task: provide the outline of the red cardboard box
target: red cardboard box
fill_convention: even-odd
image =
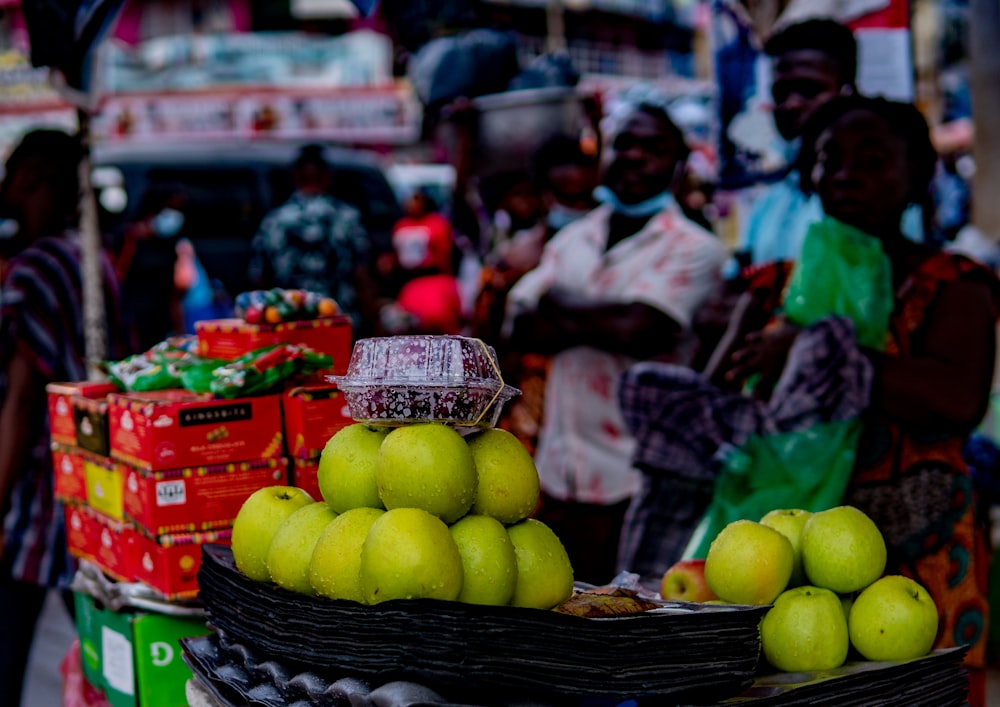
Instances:
[[[333,372],[339,375],[346,373],[352,349],[353,333],[350,317],[339,316],[311,320],[287,322],[274,325],[250,324],[241,319],[208,320],[196,322],[199,354],[204,357],[232,360],[258,348],[284,343],[304,345],[320,353],[330,355],[333,359]]]
[[[244,501],[255,491],[267,486],[288,484],[288,463],[284,456],[222,465],[169,470],[150,471],[132,467],[126,467],[123,504],[125,516],[146,532],[154,536],[211,529],[231,526]]]
[[[89,560],[100,567],[105,573],[117,580],[129,582],[135,580],[132,572],[134,564],[133,557],[136,533],[130,524],[109,518],[88,507],[79,506],[65,508],[66,520],[67,542],[70,553],[77,557]]]
[[[177,390],[147,393],[116,394],[109,397],[109,422],[111,441],[111,456],[133,466],[149,470],[179,469],[279,457],[283,451],[283,437],[281,427],[280,396],[276,395],[228,400],[213,400],[206,396]]]
[[[289,455],[297,460],[307,460],[317,458],[332,435],[339,430],[353,423],[342,393],[333,385],[296,387],[288,391],[282,399],[285,438],[287,442]]]
[[[52,442],[67,445],[77,445],[77,431],[71,399],[77,396],[85,398],[105,398],[109,394],[117,391],[117,387],[110,383],[83,382],[50,383],[45,387],[48,394],[48,403],[51,437]]]
[[[292,471],[291,480],[290,484],[306,491],[317,501],[322,501],[323,497],[318,484],[318,460],[303,460],[295,459]]]
[[[57,444],[53,444],[52,450],[53,464],[55,474],[54,485],[54,495],[57,501],[69,504],[76,503],[87,503],[87,495],[84,462],[85,457],[88,453],[78,448]]]
[[[214,543],[229,545],[231,540],[231,528],[218,531],[167,535],[155,539],[141,533],[136,533],[132,572],[136,580],[146,583],[170,599],[196,598],[198,591],[197,575],[201,562],[201,544]]]
[[[91,531],[90,524],[90,516],[95,512],[81,505],[66,505],[64,508],[65,528],[68,550],[72,556],[83,559],[93,560],[96,550],[90,543],[94,535]]]

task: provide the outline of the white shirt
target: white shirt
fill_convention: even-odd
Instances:
[[[611,208],[603,205],[557,233],[545,247],[539,266],[519,280],[508,296],[508,323],[519,314],[533,310],[544,293],[554,287],[595,303],[644,303],[666,313],[688,333],[693,313],[716,288],[727,253],[723,245],[712,235],[684,217],[676,205],[655,215],[642,230],[606,249]],[[640,476],[631,466],[635,442],[628,434],[618,404],[619,377],[636,361],[629,357],[588,347],[575,347],[554,356],[546,386],[544,422],[535,459],[544,491],[555,498],[595,504],[613,504],[630,497],[638,488]]]

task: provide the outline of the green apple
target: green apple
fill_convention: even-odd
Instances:
[[[850,641],[857,651],[868,660],[885,661],[905,660],[922,656],[929,652],[937,635],[939,616],[935,603],[925,588],[910,578],[897,575],[888,575],[874,582],[859,594],[851,607],[848,622]]]
[[[343,512],[328,525],[318,539],[310,561],[309,572],[310,583],[317,594],[334,599],[345,599],[363,603],[365,599],[360,583],[360,571],[362,547],[372,525],[385,511],[373,508],[360,507]]]
[[[811,584],[829,589],[841,595],[863,589],[880,577],[885,567],[887,554],[883,536],[873,521],[860,510],[852,506],[840,506],[835,508],[815,513],[808,520],[803,530],[801,544],[802,561],[805,574]]]
[[[329,523],[338,516],[326,503],[318,502],[301,507],[286,518],[277,529],[270,545],[266,562],[272,580],[285,589],[305,594],[315,594],[309,579],[309,569],[314,547],[321,534]]]
[[[727,525],[712,542],[707,553],[704,571],[707,585],[720,599],[737,604],[762,605],[770,604],[787,587],[794,565],[794,549],[786,536],[777,530],[750,520],[737,520]]]
[[[801,540],[802,530],[813,513],[800,509],[777,509],[771,511],[761,518],[760,523],[779,531],[788,538],[792,545],[795,556],[792,574],[789,583],[790,587],[798,586],[804,583],[804,573],[802,568],[801,549]]]
[[[375,479],[375,465],[380,445],[389,432],[389,428],[374,428],[360,423],[341,428],[327,442],[321,454],[318,467],[318,482],[321,494],[328,505],[337,513],[360,507],[382,508]]]
[[[386,509],[417,508],[437,516],[446,523],[453,523],[468,512],[476,496],[477,476],[471,451],[462,436],[452,428],[441,424],[424,423],[404,426],[393,430],[385,438],[379,448],[376,464],[376,479],[380,498]]]
[[[464,578],[462,590],[458,600],[467,603],[500,606],[508,604],[512,598],[518,577],[515,551],[507,531],[499,521],[489,516],[471,514],[462,518],[449,528],[462,560]]]
[[[387,511],[373,523],[362,546],[359,577],[366,602],[372,604],[394,599],[414,599],[423,598],[453,600],[459,598],[463,583],[462,559],[447,526],[436,516],[417,508],[395,508]]]
[[[467,438],[478,477],[478,488],[471,512],[492,517],[507,525],[522,521],[536,508],[540,490],[538,472],[531,456],[521,442],[512,433],[499,429],[488,429]]]
[[[573,592],[573,570],[565,549],[558,537],[547,525],[535,519],[526,519],[508,528],[508,534],[515,551],[517,570],[517,581],[511,602],[513,606],[543,609],[550,609],[568,598]]]
[[[848,630],[840,599],[836,594],[826,589],[806,585],[786,590],[777,597],[761,623],[762,650],[769,663],[779,670],[789,672],[803,672],[829,670],[841,666],[846,659],[849,647]]]
[[[297,487],[283,486],[272,486],[259,489],[249,496],[241,507],[233,524],[231,539],[232,551],[237,568],[249,578],[259,581],[270,581],[270,575],[267,565],[267,557],[271,542],[277,529],[288,516],[305,505],[314,503],[314,499],[305,491]]]

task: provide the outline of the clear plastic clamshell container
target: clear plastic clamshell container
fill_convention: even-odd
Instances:
[[[494,350],[479,339],[460,336],[411,335],[360,339],[355,344],[346,375],[326,377],[342,391],[351,415],[356,421],[374,425],[394,426],[417,422],[437,422],[460,426],[494,427],[497,422],[504,404],[521,392],[517,389],[504,384]]]

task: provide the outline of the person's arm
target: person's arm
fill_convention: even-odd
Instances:
[[[902,424],[921,429],[967,432],[975,427],[985,414],[990,396],[996,349],[996,313],[988,286],[977,282],[958,281],[944,287],[928,322],[921,352],[916,356],[900,357],[869,353],[877,369],[872,404],[873,409]]]
[[[0,407],[0,508],[6,508],[19,470],[23,467],[30,450],[30,441],[26,421],[31,419],[35,412],[35,406],[40,403],[37,396],[38,384],[37,375],[26,358],[16,350],[7,367],[7,386],[6,395]],[[3,530],[0,526],[0,557],[4,548]]]
[[[640,359],[671,351],[681,330],[680,325],[665,313],[645,303],[593,303],[574,300],[551,289],[542,297],[536,310],[515,318],[511,347],[548,353],[554,353],[577,346],[587,346]]]

